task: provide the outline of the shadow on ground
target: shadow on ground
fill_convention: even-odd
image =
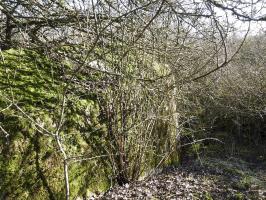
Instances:
[[[90,199],[150,199],[154,200],[159,199],[178,199],[182,200],[189,199],[224,200],[222,199],[229,200],[262,200],[266,199],[266,167],[265,163],[249,163],[237,158],[223,159],[225,160],[211,158],[207,158],[200,161],[189,162],[181,167],[169,167],[150,177],[138,182],[127,184],[121,187],[118,186],[110,189],[109,191],[102,195],[97,197],[90,197]]]

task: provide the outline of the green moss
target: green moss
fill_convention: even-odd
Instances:
[[[1,150],[0,163],[0,194],[5,193],[10,199],[49,199],[49,189],[56,200],[64,198],[64,187],[62,159],[58,151],[54,138],[45,136],[36,132],[36,126],[26,117],[13,106],[1,113],[1,124],[10,134],[7,145],[5,140],[1,140],[0,145]],[[8,99],[14,99],[21,109],[48,130],[54,132],[60,111],[64,82],[60,77],[60,67],[55,64],[45,57],[33,51],[19,50],[12,50],[3,52],[4,61],[0,63],[0,110],[7,107],[10,103]],[[65,147],[70,155],[79,155],[85,152],[92,152],[81,132],[87,132],[98,123],[99,108],[95,102],[88,95],[81,98],[79,94],[72,93],[67,96],[67,104],[63,131],[60,133],[63,139]],[[96,177],[103,173],[99,171],[92,173],[92,169],[87,165],[75,165],[70,167],[71,185],[71,193],[73,197],[82,194],[82,188],[88,189],[90,185],[87,181]],[[91,126],[85,124],[84,115],[91,116]],[[104,189],[103,185],[108,183],[103,177],[99,177],[104,183],[99,182],[99,187]]]
[[[239,192],[240,193],[234,194],[233,198],[236,200],[244,200],[245,199],[245,195]]]
[[[207,200],[213,200],[213,199],[210,193],[209,192],[205,192],[204,199]]]

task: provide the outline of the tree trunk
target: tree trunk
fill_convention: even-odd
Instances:
[[[2,48],[3,50],[7,50],[11,48],[12,48],[12,30],[13,28],[11,26],[11,20],[9,16],[6,16],[6,22],[5,37],[5,43]]]
[[[69,180],[68,169],[68,165],[67,160],[64,160],[64,172],[65,186],[66,200],[69,200],[70,198],[70,191]]]

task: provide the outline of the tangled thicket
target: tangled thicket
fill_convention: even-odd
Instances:
[[[265,21],[259,8],[264,9],[264,4],[259,1],[251,4],[233,1],[222,3],[210,0],[184,1],[157,0],[153,1],[130,0],[112,1],[103,0],[81,1],[60,1],[54,0],[18,1],[2,0],[0,4],[0,40],[1,46],[0,61],[0,153],[0,199],[68,199],[87,195],[88,191],[104,190],[116,183],[121,185],[137,179],[153,168],[178,164],[190,151],[182,147],[188,143],[192,143],[192,154],[200,154],[204,146],[212,140],[221,140],[231,145],[217,146],[228,149],[228,153],[235,153],[237,146],[247,145],[251,147],[265,143],[266,76],[265,33],[249,36],[249,25],[244,34],[237,34],[233,20],[234,16],[248,24],[254,21]],[[262,148],[257,154],[261,156],[266,149]],[[253,10],[248,14],[247,7]],[[233,17],[227,17],[232,12]],[[197,140],[206,142],[200,144]]]

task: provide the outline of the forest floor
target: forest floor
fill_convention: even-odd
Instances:
[[[153,200],[162,199],[178,199],[182,200],[189,199],[224,200],[249,200],[266,200],[266,167],[265,163],[252,163],[246,162],[240,159],[232,158],[225,160],[210,158],[199,161],[189,162],[179,167],[170,167],[166,168],[144,180],[120,186],[116,186],[112,188],[104,194],[95,198],[91,197],[91,199],[149,199]]]

